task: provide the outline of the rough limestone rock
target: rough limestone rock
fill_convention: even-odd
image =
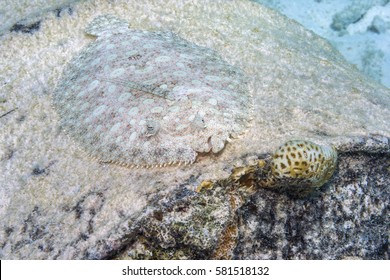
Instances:
[[[360,152],[353,153],[342,153],[339,157],[339,169],[332,181],[324,188],[325,195],[305,200],[294,200],[261,191],[257,193],[237,212],[237,225],[238,231],[235,248],[232,257],[238,259],[379,259],[389,259],[389,200],[390,194],[389,155]]]
[[[329,183],[322,187],[322,193],[305,199],[292,199],[287,195],[263,189],[248,191],[242,182],[236,185],[222,184],[210,190],[204,190],[201,196],[180,189],[170,201],[163,199],[156,203],[151,213],[138,224],[133,224],[138,234],[123,250],[119,258],[147,259],[261,259],[389,259],[389,248],[388,237],[390,217],[388,199],[390,195],[389,156],[382,153],[353,152],[349,151],[339,155],[339,169]],[[378,145],[388,145],[388,139],[375,139]],[[249,194],[254,194],[247,200]]]
[[[3,0],[0,4],[0,15],[1,19],[0,28],[0,34],[6,33],[8,29],[12,31],[28,33],[34,32],[40,25],[40,17],[46,12],[52,11],[58,18],[63,13],[72,13],[71,7],[67,5],[80,0],[34,0],[36,1],[24,0],[13,1],[11,0]]]
[[[181,1],[168,1],[162,6],[159,1],[116,1],[109,4],[102,0],[76,4],[71,8],[75,13],[58,18],[51,13],[42,18],[39,31],[32,34],[8,33],[1,38],[0,51],[1,84],[0,93],[0,220],[0,258],[18,259],[185,258],[388,258],[388,178],[390,94],[386,88],[365,77],[349,64],[325,41],[293,22],[257,4],[246,1],[199,1],[185,4]],[[226,144],[222,151],[213,155],[199,155],[193,165],[132,169],[112,164],[103,164],[88,157],[84,150],[60,129],[58,113],[52,108],[52,93],[67,62],[94,39],[85,35],[85,28],[98,14],[113,14],[128,22],[133,29],[152,31],[170,31],[195,44],[212,49],[231,65],[238,67],[251,79],[254,105],[252,126],[243,137]],[[333,145],[341,156],[335,174],[319,193],[305,198],[297,198],[280,191],[261,189],[261,183],[270,168],[270,156],[281,143],[294,139],[311,141],[323,145]]]

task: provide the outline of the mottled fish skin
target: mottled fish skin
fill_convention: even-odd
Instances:
[[[90,155],[102,161],[140,167],[163,166],[175,163],[193,163],[198,153],[217,153],[224,149],[226,142],[244,133],[248,128],[252,112],[252,99],[248,84],[249,80],[240,69],[229,64],[220,57],[214,50],[196,45],[170,32],[153,32],[130,30],[121,20],[116,20],[114,26],[109,24],[114,18],[98,17],[87,29],[97,35],[97,39],[72,59],[54,93],[53,100],[61,118],[61,125],[64,130],[84,146]]]

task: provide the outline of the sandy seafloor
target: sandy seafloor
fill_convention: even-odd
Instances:
[[[390,1],[386,0],[254,0],[278,11],[288,17],[295,20],[307,28],[326,39],[335,47],[339,50],[346,60],[355,65],[366,74],[389,88],[390,86]]]

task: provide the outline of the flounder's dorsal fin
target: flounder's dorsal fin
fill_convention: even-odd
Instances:
[[[95,36],[99,36],[105,32],[119,32],[127,30],[129,25],[128,22],[125,21],[113,15],[102,15],[93,19],[88,25],[85,30],[87,34]]]

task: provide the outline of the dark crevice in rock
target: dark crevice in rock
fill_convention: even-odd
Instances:
[[[73,15],[73,11],[72,7],[68,6],[63,6],[65,7],[60,7],[53,10],[54,14],[55,12],[56,17],[60,18],[64,13],[67,13],[69,15]]]
[[[41,24],[41,20],[40,20],[33,23],[28,24],[18,23],[14,24],[10,29],[11,32],[16,32],[27,33],[32,34],[36,32],[40,29]]]

